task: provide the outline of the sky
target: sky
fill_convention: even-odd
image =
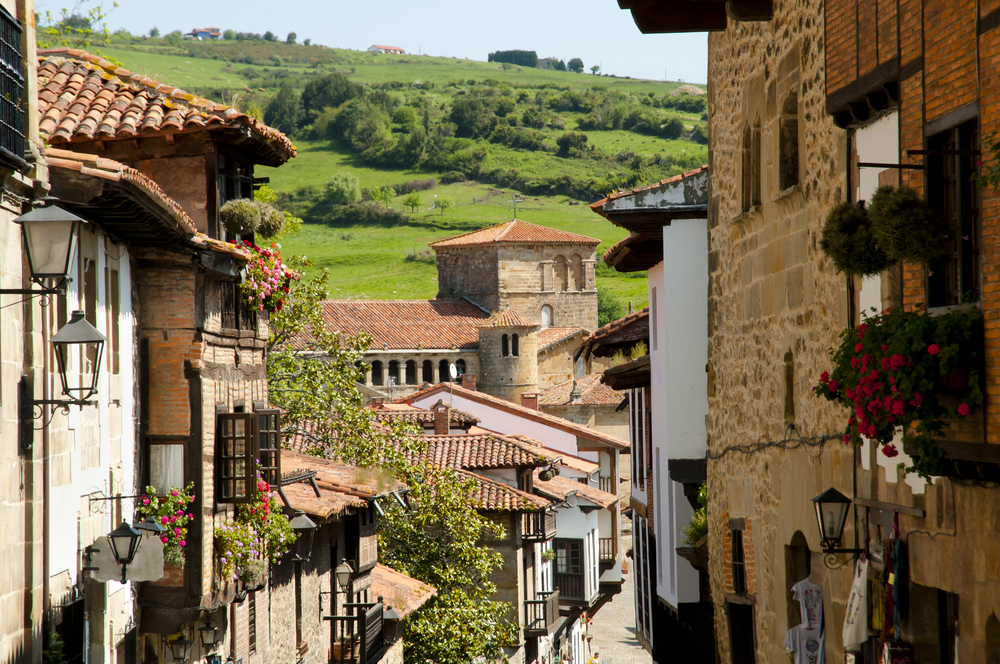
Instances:
[[[160,11],[165,5],[149,0],[118,0],[119,6],[109,11],[107,21],[111,31],[124,28],[135,34],[146,34],[155,26],[164,34],[174,30],[187,32],[197,27],[216,27],[263,34],[268,29],[283,39],[290,32],[295,32],[300,42],[305,39],[328,46],[361,50],[375,43],[398,46],[408,52],[459,57],[485,61],[490,51],[515,49],[536,50],[538,57],[581,58],[587,70],[597,64],[603,73],[651,79],[703,83],[707,80],[707,34],[641,35],[627,10],[619,9],[616,0],[507,0],[498,4],[452,0],[370,0],[366,2],[335,0],[242,0],[238,2],[214,0],[171,0],[168,11]],[[57,12],[77,0],[36,0],[36,10]],[[85,9],[99,0],[86,0]],[[111,0],[104,0],[104,7],[111,7]]]

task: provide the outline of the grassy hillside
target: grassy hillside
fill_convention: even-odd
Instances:
[[[600,254],[626,234],[590,211],[586,203],[616,189],[654,181],[706,162],[704,103],[700,100],[672,94],[680,84],[581,74],[433,56],[396,56],[266,41],[178,42],[175,38],[145,39],[119,34],[100,54],[120,61],[126,68],[261,115],[293,137],[300,156],[278,169],[259,169],[257,175],[269,177],[282,206],[306,220],[302,232],[283,241],[285,253],[304,254],[333,273],[337,297],[426,298],[436,294],[436,272],[427,243],[512,218],[510,200],[515,190],[528,200],[519,206],[517,218],[602,239]],[[324,186],[337,172],[357,176],[366,198],[371,188],[393,186],[401,193],[391,200],[392,222],[349,223],[324,198]],[[599,264],[597,286],[641,307],[646,300],[645,275],[622,276]],[[414,212],[402,206],[404,183],[432,178],[438,185],[421,193],[424,204]],[[433,207],[434,195],[454,200],[455,206],[443,213]]]

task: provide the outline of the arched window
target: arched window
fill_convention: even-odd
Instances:
[[[501,356],[505,357],[509,356],[510,352],[509,347],[509,338],[507,334],[503,334],[501,341]]]
[[[991,613],[986,622],[985,637],[985,646],[986,664],[1000,664],[1000,622],[995,613]]]
[[[433,382],[433,364],[431,360],[425,360],[422,364],[422,374],[421,378],[422,382],[426,382],[429,383]]]
[[[415,385],[417,381],[417,377],[416,362],[413,360],[408,360],[405,365],[405,376],[406,384],[411,385]]]
[[[554,259],[553,271],[554,273],[554,290],[558,292],[567,290],[568,278],[567,270],[568,266],[565,257],[561,255],[557,255]]]
[[[398,385],[400,381],[399,366],[399,362],[395,360],[391,360],[389,363],[389,381],[394,385]]]
[[[780,188],[785,190],[799,183],[798,105],[797,93],[793,90],[784,101],[780,121],[780,134],[779,138],[780,148]]]
[[[519,334],[513,334],[511,338],[511,353],[514,357],[519,355]]]
[[[450,364],[448,360],[444,359],[441,359],[438,365],[439,382],[446,382],[450,380]]]
[[[552,310],[551,306],[547,305],[543,305],[541,309],[541,325],[542,329],[548,329],[552,324]]]
[[[460,359],[455,363],[456,365],[457,373],[456,382],[461,382],[461,378],[466,372],[466,364],[464,359]]]
[[[810,564],[810,552],[806,538],[801,531],[796,531],[793,535],[789,544],[785,546],[785,587],[791,588],[800,581],[809,577],[811,569]],[[799,601],[795,600],[790,593],[787,597],[786,607],[788,624],[789,628],[801,623],[801,609]]]
[[[575,376],[577,379],[585,377],[586,366],[584,358],[582,356],[577,359],[575,371]]]
[[[575,254],[571,257],[568,269],[570,272],[569,285],[569,290],[579,291],[584,289],[584,273],[581,255]]]
[[[383,363],[377,360],[372,362],[371,367],[371,385],[380,386],[384,384],[383,369]]]

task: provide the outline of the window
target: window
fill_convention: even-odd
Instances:
[[[166,495],[172,488],[181,488],[185,487],[184,476],[185,446],[182,441],[176,440],[151,438],[147,440],[148,458],[149,462],[147,483],[155,489],[158,495]]]
[[[568,282],[568,270],[569,266],[567,261],[563,255],[557,255],[554,260],[554,290],[558,292],[567,290]]]
[[[305,643],[303,629],[303,609],[302,576],[302,563],[297,560],[294,564],[294,581],[295,615],[295,626],[296,646],[300,651],[305,647]]]
[[[513,334],[511,338],[511,354],[514,356],[519,356],[519,334]]]
[[[375,386],[380,386],[384,384],[383,369],[383,363],[377,360],[372,362],[371,367],[371,384]]]
[[[650,330],[650,341],[651,347],[654,351],[658,349],[658,314],[657,287],[652,287],[650,294],[649,312]]]
[[[509,338],[507,334],[503,334],[501,340],[501,356],[506,357],[510,355]]]
[[[785,99],[779,124],[780,134],[779,138],[780,148],[779,162],[780,170],[780,189],[785,190],[797,184],[799,180],[798,127],[798,109],[797,94],[793,91]]]
[[[629,402],[631,444],[631,454],[633,465],[633,483],[641,488],[644,488],[645,472],[645,452],[646,430],[645,414],[646,410],[645,393],[644,388],[636,388],[630,391]]]
[[[467,370],[466,363],[464,359],[460,359],[454,364],[456,365],[457,375],[456,382],[461,382],[461,377],[465,374]]]
[[[422,373],[421,378],[422,382],[426,382],[429,383],[433,382],[433,364],[431,360],[425,360],[422,364]]]
[[[745,594],[747,590],[743,542],[743,531],[735,529],[731,531],[731,550],[732,584],[733,592],[737,594]]]
[[[937,307],[955,305],[980,298],[981,246],[981,202],[979,188],[970,180],[976,173],[976,163],[979,159],[979,135],[978,122],[973,120],[928,138],[929,153],[926,160],[925,181],[928,205],[948,220],[957,231],[953,236],[946,254],[929,262],[927,281],[927,307]]]
[[[24,165],[25,140],[24,129],[24,65],[21,46],[22,38],[22,28],[20,22],[5,10],[0,7],[0,86],[0,155],[20,166]]]
[[[255,405],[255,413],[257,420],[257,439],[259,470],[261,477],[273,487],[280,485],[281,475],[280,410],[263,408]]]
[[[391,360],[389,363],[389,385],[395,385],[399,384],[399,362],[395,360]]]
[[[547,305],[543,305],[541,309],[541,325],[542,329],[548,329],[552,324],[552,310],[551,306]]]
[[[405,365],[405,381],[407,385],[415,385],[417,381],[416,361],[408,360]]]
[[[108,335],[106,355],[107,359],[107,371],[112,375],[120,374],[120,323],[121,319],[120,302],[120,283],[119,270],[108,266],[105,271],[106,299],[107,329]]]
[[[218,192],[218,203],[219,209],[227,202],[231,200],[253,198],[253,166],[251,162],[226,152],[218,152],[217,156]],[[220,235],[225,239],[236,239],[228,233],[224,229],[220,229]]]
[[[554,544],[556,555],[556,574],[582,574],[582,540],[555,539]]]
[[[785,352],[783,360],[784,366],[784,421],[785,425],[793,423],[795,419],[794,384],[795,380],[794,369],[794,357],[792,351]]]
[[[742,207],[744,212],[749,211],[752,207],[761,205],[761,153],[760,144],[761,136],[760,121],[758,117],[751,127],[746,127],[744,131],[743,146],[742,200]]]
[[[250,502],[255,495],[256,485],[254,478],[254,463],[256,456],[256,447],[253,434],[253,413],[218,413],[216,417],[216,434],[217,442],[216,465],[216,500],[220,503],[241,503]]]
[[[445,382],[449,380],[450,376],[450,366],[448,360],[443,359],[438,362],[438,382]]]
[[[237,331],[249,331],[256,330],[257,324],[257,312],[246,305],[240,285],[234,282],[219,282],[220,294],[221,326],[224,330]]]

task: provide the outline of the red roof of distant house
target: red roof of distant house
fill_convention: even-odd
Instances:
[[[600,244],[600,240],[515,219],[511,221],[438,241],[430,244],[431,248],[482,245],[507,243],[587,244],[595,246]]]
[[[570,339],[577,334],[585,332],[585,329],[581,327],[549,327],[537,333],[537,343],[539,352],[547,349],[552,346]]]
[[[488,320],[478,326],[481,328],[521,327],[538,327],[538,324],[513,309],[506,309],[492,315]]]
[[[426,444],[426,450],[411,456],[416,459],[429,462],[441,467],[470,470],[536,467],[547,465],[554,455],[546,456],[534,446],[514,438],[495,433],[482,434],[455,434],[418,436],[419,440]]]
[[[540,470],[534,472],[534,484],[537,490],[556,499],[563,500],[569,495],[574,493],[579,497],[603,508],[607,508],[620,498],[615,495],[604,491],[590,485],[557,475],[548,481],[544,481],[539,478]]]
[[[382,45],[374,44],[373,46],[380,49],[387,50],[398,51],[402,52],[405,50],[401,47]]]
[[[387,422],[402,420],[423,425],[434,424],[435,420],[435,413],[430,410],[418,408],[408,405],[391,403],[373,407],[375,418],[381,422]],[[452,407],[449,411],[449,422],[451,426],[461,427],[478,424],[480,420],[474,416]]]
[[[479,344],[477,327],[491,315],[465,300],[434,299],[430,300],[328,300],[323,303],[323,317],[329,329],[351,334],[366,332],[373,337],[372,349],[413,349],[419,346],[430,349],[477,349]]]
[[[494,479],[469,471],[460,469],[455,471],[462,479],[473,479],[477,484],[477,488],[471,497],[471,504],[479,509],[498,511],[536,511],[546,508],[551,501],[541,496],[522,491]]]
[[[413,578],[383,564],[379,563],[371,570],[371,585],[374,596],[383,598],[386,607],[394,609],[401,620],[417,610],[432,597],[437,594],[437,589],[425,583]]]
[[[570,395],[573,388],[574,380],[569,380],[551,387],[544,391],[539,398],[539,406],[551,406],[566,405],[570,403],[592,405],[618,406],[625,397],[625,393],[616,391],[601,382],[602,373],[593,373],[575,380],[576,386],[580,393],[580,401],[571,401]]]
[[[56,147],[77,143],[199,131],[217,131],[248,132],[262,163],[277,166],[296,155],[296,149],[283,133],[234,108],[192,94],[115,65],[104,59],[81,50],[61,48],[39,51],[38,84],[39,131],[43,138]]]

